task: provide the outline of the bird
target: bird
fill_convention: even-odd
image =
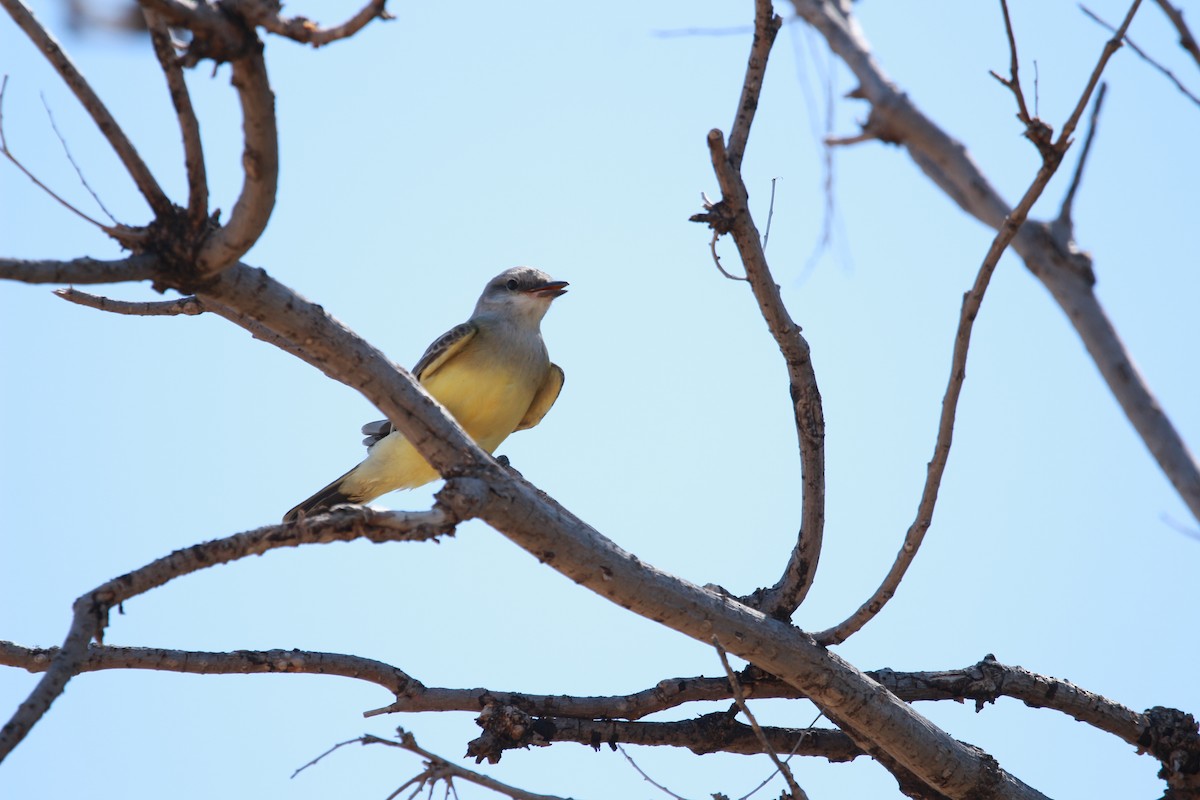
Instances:
[[[567,283],[529,266],[506,269],[487,283],[469,319],[446,332],[429,346],[411,372],[417,381],[440,402],[480,447],[491,454],[512,432],[537,426],[557,400],[564,382],[564,370],[550,361],[539,327],[553,300],[566,293]],[[369,455],[359,464],[287,512],[284,523],[321,512],[340,504],[364,504],[395,489],[418,487],[439,478],[439,474],[389,420],[380,420],[362,426]]]

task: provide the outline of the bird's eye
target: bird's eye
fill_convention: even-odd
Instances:
[[[519,286],[519,282],[515,279],[509,279],[506,284],[507,289],[511,291],[517,290]]]

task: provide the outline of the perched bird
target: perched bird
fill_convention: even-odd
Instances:
[[[567,281],[554,281],[545,272],[529,267],[514,267],[489,280],[470,318],[432,342],[411,373],[439,401],[484,451],[493,452],[512,432],[537,426],[556,400],[564,382],[564,370],[550,361],[539,327],[553,300],[566,292]],[[419,487],[439,477],[437,472],[387,419],[363,425],[368,454],[364,461],[286,513],[285,522],[345,503],[365,503],[395,489]]]

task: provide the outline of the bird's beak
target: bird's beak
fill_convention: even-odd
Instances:
[[[525,291],[529,294],[539,297],[553,299],[558,297],[567,292],[566,288],[569,284],[565,281],[552,281],[531,288]]]

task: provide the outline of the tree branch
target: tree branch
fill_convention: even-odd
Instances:
[[[65,640],[31,693],[0,731],[0,762],[17,746],[62,692],[67,682],[80,671],[92,640],[102,643],[110,609],[182,575],[277,548],[364,538],[373,542],[425,540],[451,532],[459,519],[440,507],[427,512],[377,512],[368,508],[355,508],[348,511],[333,511],[293,523],[265,527],[182,549],[104,584],[78,598],[73,605],[73,620]]]
[[[171,213],[173,206],[136,150],[112,115],[58,43],[20,0],[0,0],[0,4],[46,58],[79,100],[109,142],[149,205],[156,217],[166,217]]]
[[[1071,135],[1104,67],[1119,43],[1140,3],[1135,0],[1123,23],[1120,34],[1106,45],[1075,108],[1056,141],[1037,145],[1044,162],[1015,208],[1006,216],[979,269],[973,287],[964,297],[952,355],[951,373],[943,400],[933,457],[928,465],[926,478],[916,516],[889,571],[872,596],[844,621],[815,635],[818,642],[829,645],[841,643],[878,614],[894,594],[917,552],[932,521],[938,493],[951,448],[957,405],[966,373],[966,365],[971,333],[988,285],[1001,256],[1013,240],[1060,164],[1071,142]],[[1014,72],[1014,93],[1021,96]]]
[[[185,166],[189,191],[187,212],[188,222],[193,231],[199,232],[207,220],[209,197],[204,153],[200,136],[199,123],[193,108],[178,56],[163,16],[147,6],[143,6],[143,13],[150,35],[154,51],[166,78],[169,92],[179,124],[183,143]]]
[[[1046,223],[1027,221],[1012,244],[1033,274],[1046,286],[1074,327],[1117,401],[1193,515],[1200,521],[1200,467],[1144,382],[1095,295],[1090,257],[1074,247],[1068,248],[1054,240]],[[925,174],[965,211],[998,230],[1010,209],[970,157],[965,147],[939,128],[883,73],[849,10],[829,0],[792,0],[797,13],[815,28],[861,82],[853,95],[871,102],[871,111],[863,130],[881,139],[902,144]]]
[[[108,261],[84,257],[68,261],[52,260],[30,260],[10,258],[0,258],[0,279],[38,284],[53,283],[97,284],[153,280],[160,266],[159,258],[151,255],[134,255],[123,259]]]
[[[731,166],[736,172],[740,170],[752,123],[758,104],[770,51],[782,22],[782,18],[774,14],[772,0],[755,0],[755,19],[753,41],[747,65],[747,69],[735,119],[730,131],[728,150]]]
[[[749,210],[748,195],[739,167],[761,90],[769,50],[779,25],[779,18],[771,15],[771,3],[757,0],[755,34],[729,148],[725,148],[720,131],[712,130],[708,135],[710,154],[724,199],[715,204],[705,199],[705,212],[691,217],[691,221],[707,223],[714,231],[713,256],[725,277],[733,277],[722,268],[715,252],[716,237],[729,232],[733,237],[759,308],[786,362],[801,459],[802,505],[800,534],[782,575],[773,587],[756,590],[747,600],[750,605],[780,619],[788,619],[803,600],[812,585],[821,552],[825,512],[823,407],[808,343],[801,334],[801,328],[791,319],[766,261],[763,244]]]
[[[283,18],[279,13],[279,5],[259,0],[238,0],[237,5],[242,13],[255,24],[274,34],[316,47],[320,47],[352,36],[375,19],[390,20],[394,18],[386,9],[386,0],[371,0],[353,16],[345,22],[332,28],[323,28],[311,20],[302,16]]]
[[[1174,6],[1167,0],[1157,0],[1158,4],[1174,26],[1180,38],[1180,44],[1193,58],[1200,67],[1200,46],[1185,22],[1182,11]]]
[[[244,177],[243,187],[226,224],[205,238],[196,259],[196,270],[201,278],[213,275],[232,265],[253,246],[265,228],[273,210],[278,181],[278,140],[273,92],[268,79],[260,41],[249,54],[232,62],[233,73],[232,84],[238,92],[243,116],[244,146],[242,158]]]

